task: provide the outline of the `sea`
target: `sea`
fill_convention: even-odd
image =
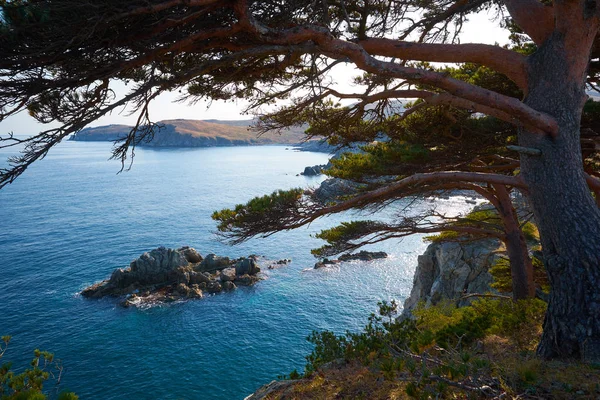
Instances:
[[[34,348],[51,351],[63,367],[60,380],[50,379],[44,388],[52,399],[60,389],[74,391],[83,399],[243,399],[261,386],[294,369],[302,372],[312,345],[305,339],[314,330],[331,330],[339,334],[362,329],[379,301],[396,300],[400,305],[409,294],[418,257],[428,245],[419,234],[369,247],[389,254],[388,259],[366,262],[354,261],[314,270],[315,259],[309,251],[324,244],[314,234],[348,219],[392,217],[407,205],[400,201],[376,215],[348,213],[323,218],[306,227],[251,240],[235,246],[220,242],[210,213],[280,189],[317,187],[324,178],[299,175],[306,166],[327,163],[327,153],[300,152],[286,146],[224,147],[184,149],[138,149],[131,170],[120,173],[121,163],[108,160],[112,143],[64,141],[26,171],[24,175],[0,191],[0,334],[13,337],[0,363],[10,361],[18,373],[32,360]],[[272,270],[263,265],[264,279],[255,285],[197,300],[138,308],[122,308],[115,299],[90,300],[79,296],[82,288],[109,277],[114,269],[126,266],[143,253],[160,246],[176,248],[186,245],[196,248],[203,256],[210,253],[232,257],[256,254],[271,260],[292,259],[290,264]],[[421,201],[410,213],[435,204],[439,212],[463,213],[470,207],[462,197]],[[14,149],[0,150],[0,166]]]

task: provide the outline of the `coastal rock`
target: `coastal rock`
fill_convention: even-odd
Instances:
[[[355,260],[366,261],[370,261],[376,259],[380,259],[387,258],[388,254],[384,252],[377,252],[362,251],[352,254],[345,254],[339,257],[339,261],[350,261]]]
[[[234,268],[227,268],[220,271],[220,277],[219,277],[222,283],[223,282],[234,281],[236,277],[236,269]]]
[[[199,286],[197,285],[193,285],[189,286],[190,291],[188,293],[188,297],[198,299],[203,297],[203,293]]]
[[[194,264],[202,262],[203,259],[201,255],[195,249],[188,246],[184,246],[177,250],[183,254],[186,260],[190,263]]]
[[[254,258],[244,258],[236,262],[235,269],[235,274],[239,276],[244,275],[256,275],[260,270],[256,261]]]
[[[192,271],[188,274],[190,274],[190,284],[199,284],[204,283],[206,284],[210,282],[210,278],[207,273]]]
[[[150,284],[167,280],[169,272],[178,268],[186,266],[189,264],[183,253],[177,250],[169,249],[164,247],[160,247],[149,252],[144,253],[130,265],[130,272],[131,276],[127,279],[131,279],[141,284]]]
[[[442,242],[430,244],[424,253],[418,257],[418,263],[415,273],[411,294],[404,304],[403,317],[410,316],[410,312],[420,302],[424,302],[426,306],[437,304],[440,300],[458,300],[458,306],[468,304],[469,300],[459,300],[464,294],[475,293],[497,292],[490,286],[493,279],[488,270],[500,256],[501,248],[501,242],[496,239],[485,239],[480,241],[462,242]]]
[[[184,267],[180,267],[175,270],[170,271],[168,277],[167,281],[172,281],[177,283],[181,283],[187,285],[190,283],[190,272],[189,268]]]
[[[206,272],[212,272],[226,268],[231,265],[231,260],[227,257],[221,257],[212,253],[207,255],[205,259],[201,262],[199,267],[199,271]]]
[[[327,168],[327,164],[322,164],[324,165],[307,166],[301,174],[301,175],[308,176],[317,176],[322,174],[323,170]]]
[[[326,258],[322,260],[316,263],[315,262],[314,269],[316,269],[323,268],[327,266],[332,265],[338,264],[341,262],[338,260],[330,260]]]
[[[319,188],[314,191],[314,195],[317,200],[323,203],[335,201],[337,197],[352,194],[359,190],[360,184],[350,181],[338,178],[329,178],[322,182]]]
[[[92,298],[99,298],[107,296],[118,297],[125,296],[120,304],[126,307],[156,303],[176,301],[182,299],[195,299],[203,297],[203,291],[210,293],[233,290],[239,285],[252,285],[261,279],[257,275],[260,270],[257,261],[257,257],[242,258],[234,265],[228,257],[220,257],[210,253],[204,260],[195,249],[186,246],[175,250],[161,247],[145,253],[135,260],[131,262],[129,268],[119,268],[113,271],[109,279],[92,285],[84,289],[81,293],[83,297]]]
[[[211,281],[211,282],[207,284],[207,286],[206,290],[210,293],[212,294],[217,293],[222,291],[222,286],[219,282],[215,280],[216,281]]]
[[[270,264],[268,267],[268,269],[275,269],[283,266],[287,266],[288,264],[292,262],[292,260],[290,259],[280,259],[275,262]]]
[[[314,265],[314,269],[324,268],[330,265],[334,265],[343,262],[356,260],[363,261],[370,261],[376,259],[380,259],[388,257],[387,253],[383,252],[377,252],[362,251],[352,254],[345,254],[336,259],[331,260],[326,258],[318,262]]]
[[[109,280],[111,282],[116,286],[119,287],[126,287],[133,283],[134,281],[130,274],[123,269],[119,268],[113,271]]]
[[[234,282],[236,284],[239,286],[248,286],[252,285],[261,279],[254,275],[250,275],[246,274],[241,276],[237,276]]]

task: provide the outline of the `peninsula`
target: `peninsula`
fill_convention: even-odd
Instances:
[[[139,146],[152,147],[204,147],[227,146],[266,145],[272,144],[293,145],[302,142],[304,129],[303,127],[288,129],[282,133],[270,132],[258,136],[256,132],[249,129],[254,120],[201,120],[175,119],[158,122],[162,127],[155,134],[152,140],[148,142],[143,141]],[[124,138],[131,130],[133,126],[123,125],[109,125],[103,126],[86,128],[71,136],[70,140],[79,141],[114,141]]]

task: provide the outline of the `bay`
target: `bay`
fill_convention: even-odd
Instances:
[[[241,399],[280,374],[304,368],[304,357],[312,349],[306,338],[312,330],[330,329],[338,333],[361,328],[378,301],[395,299],[401,303],[410,292],[417,257],[427,247],[419,234],[373,247],[391,254],[387,260],[347,263],[314,271],[310,249],[324,244],[310,235],[356,215],[338,215],[320,219],[306,228],[249,241],[233,247],[217,241],[213,233],[215,226],[210,213],[280,189],[317,186],[323,178],[296,176],[305,166],[327,163],[327,154],[297,152],[278,146],[204,148],[200,149],[138,149],[132,171],[116,174],[121,164],[108,160],[110,143],[88,143],[67,141],[53,150],[47,158],[33,165],[20,179],[0,191],[0,334],[14,336],[5,357],[17,367],[28,364],[36,347],[55,353],[65,367],[59,389],[73,390],[83,399]],[[113,299],[85,300],[78,294],[84,287],[108,277],[115,268],[125,267],[140,254],[159,246],[174,247],[190,245],[204,255],[212,252],[233,257],[261,254],[271,259],[292,258],[290,266],[265,271],[265,279],[254,286],[197,300],[142,309],[123,309]],[[436,201],[439,209],[457,212],[468,209],[462,197]],[[10,151],[0,149],[0,160],[4,160]]]

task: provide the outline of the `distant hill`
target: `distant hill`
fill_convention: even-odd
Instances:
[[[140,146],[155,147],[201,147],[249,145],[284,144],[293,145],[302,141],[304,128],[289,129],[281,134],[269,132],[258,137],[255,131],[248,130],[253,120],[233,120],[229,121],[213,120],[198,120],[177,119],[160,121],[163,126],[155,135],[152,141],[148,143],[141,143]],[[125,125],[108,125],[105,126],[86,128],[69,138],[75,141],[114,141],[125,137],[133,127]]]

